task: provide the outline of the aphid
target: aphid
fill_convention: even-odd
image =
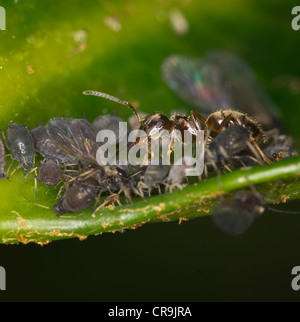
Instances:
[[[82,183],[77,185],[73,185],[70,189],[66,191],[59,201],[52,209],[58,217],[65,213],[73,213],[81,211],[87,208],[92,204],[96,197],[96,193],[94,188],[88,185]]]
[[[5,172],[4,168],[6,164],[6,160],[5,151],[4,145],[1,139],[0,140],[0,180],[4,178],[5,176]]]
[[[186,156],[177,161],[180,164],[173,164],[170,169],[169,173],[165,181],[165,183],[167,190],[171,191],[175,188],[183,189],[182,183],[183,181],[186,177],[186,169],[188,169],[192,167],[192,166],[187,164],[192,164],[192,163],[189,157]]]
[[[49,186],[52,186],[58,183],[61,178],[62,173],[59,165],[57,161],[52,159],[45,159],[45,160],[39,169],[39,178],[42,183]]]
[[[245,232],[252,224],[254,220],[264,212],[265,208],[265,203],[257,194],[251,193],[241,190],[236,193],[232,198],[228,199],[222,199],[216,203],[212,211],[212,218],[216,226],[221,230],[227,234],[232,235],[239,235]]]
[[[123,132],[119,133],[119,123],[124,121],[120,118],[116,116],[112,113],[107,115],[99,116],[94,120],[92,124],[94,128],[97,133],[102,130],[109,130],[111,131],[115,134],[116,138],[116,143],[118,143],[120,137],[121,141],[127,134],[126,131],[121,131]]]
[[[19,124],[13,123],[11,122],[9,125],[6,138],[8,147],[12,155],[13,159],[19,162],[20,167],[22,167],[26,172],[33,168],[33,158],[35,153],[34,142],[31,132],[25,127]]]
[[[69,118],[57,117],[49,120],[46,126],[47,133],[54,143],[57,145],[67,153],[76,158],[81,160],[85,160],[88,164],[93,162],[97,163],[96,158],[97,148],[98,150],[99,146],[96,142],[96,133],[94,129],[90,123],[85,119],[75,119]]]
[[[293,148],[293,141],[291,137],[283,134],[279,135],[278,131],[270,131],[266,134],[271,137],[270,138],[267,147],[263,149],[263,151],[270,160],[275,161],[279,161],[285,158],[298,155],[297,154],[297,153]],[[269,132],[273,132],[270,135]]]
[[[96,136],[95,131],[89,122],[83,119],[53,118],[46,125],[47,132],[52,140],[62,149],[84,163],[86,170],[73,178],[73,181],[83,183],[89,179],[97,180],[98,182],[100,191],[109,191],[122,190],[124,193],[127,199],[130,199],[126,187],[128,182],[126,173],[120,167],[107,165],[103,166],[99,165],[96,158],[97,151],[99,147],[98,143],[96,141]]]
[[[167,176],[171,167],[168,165],[163,165],[159,164],[161,165],[148,165],[144,174],[144,179],[145,189],[147,186],[149,195],[150,195],[151,189],[156,188],[158,189],[159,193],[161,193],[160,184],[162,184],[164,180]]]
[[[201,59],[184,55],[173,55],[166,58],[161,67],[162,72],[162,76],[167,85],[182,99],[198,109],[206,117],[217,109],[227,109],[230,107],[252,115],[263,125],[265,129],[270,129],[280,124],[280,114],[277,108],[263,88],[258,84],[254,73],[247,63],[232,53],[220,50],[215,50],[208,53]]]
[[[217,171],[219,167],[222,167],[234,156],[243,150],[248,146],[250,135],[248,129],[240,126],[235,125],[227,128],[216,137],[210,144],[208,148],[206,148],[204,160],[206,166],[212,165]]]
[[[144,177],[147,167],[148,166],[142,166],[140,167],[139,167],[131,173],[129,175],[130,188],[136,195],[141,197],[144,198],[143,188],[144,189],[148,189],[148,185],[147,187],[144,182]]]
[[[65,164],[69,164],[76,163],[76,159],[74,156],[67,153],[62,149],[51,139],[46,130],[45,126],[39,126],[34,129],[31,132],[33,136],[35,148],[43,157],[58,160],[60,163]]]

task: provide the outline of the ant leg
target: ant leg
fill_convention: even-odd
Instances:
[[[191,114],[192,120],[196,126],[197,130],[202,130],[201,125],[201,123],[205,125],[206,124],[206,120],[201,114],[196,111],[192,110],[194,111],[191,111]]]
[[[224,128],[225,127],[229,124],[232,118],[232,114],[231,113],[225,117],[225,115],[224,115],[222,110],[222,114],[224,118],[222,122],[220,124],[215,130],[217,132],[221,132]]]
[[[260,156],[266,163],[270,164],[273,162],[271,162],[260,148],[256,142],[255,142],[254,138],[250,137],[250,141],[253,145],[259,154]]]
[[[255,140],[251,135],[250,138],[250,142],[254,147],[257,152],[262,159],[264,161],[269,164],[271,164],[272,163],[263,152],[258,145]],[[234,116],[232,116],[232,117],[237,125],[241,125],[242,124],[240,120]],[[244,114],[244,119],[246,116],[246,114]],[[253,149],[251,149],[252,151],[253,153]],[[254,155],[257,156],[257,154]],[[248,146],[249,148],[249,145]],[[259,157],[258,158],[259,160]]]

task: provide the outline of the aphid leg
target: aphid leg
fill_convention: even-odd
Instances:
[[[204,167],[204,174],[205,178],[208,178],[208,173],[207,164],[205,164]]]
[[[9,176],[7,178],[11,177],[15,172],[17,170],[21,167],[19,166],[20,165],[16,166]],[[12,160],[7,171],[8,174],[9,172],[9,171],[14,161],[15,160]]]
[[[34,177],[35,195],[37,196],[37,180],[38,176],[37,171],[38,167],[36,167],[32,168],[29,172],[26,173],[25,177],[26,177],[33,172],[34,172],[35,176]],[[33,160],[33,164],[35,164],[35,155],[34,153]]]
[[[139,191],[140,195],[143,199],[145,199],[143,191],[143,189],[147,189],[149,188],[143,181],[139,181],[137,185],[137,190]]]
[[[86,172],[82,173],[77,176],[72,178],[72,179],[69,180],[69,182],[73,182],[73,181],[84,177],[83,181],[84,180],[86,180],[94,175],[95,171],[95,169],[92,169],[88,170]]]
[[[3,140],[5,146],[8,151],[9,151],[9,149],[6,139],[5,134],[2,128],[0,128],[0,130]]]
[[[95,207],[96,205],[96,208],[99,203],[101,195],[101,190],[98,194],[98,195],[95,201]]]
[[[120,205],[122,204],[119,201],[119,194],[115,194],[117,193],[110,195],[106,197],[103,203],[101,204],[96,208],[95,209],[92,214],[93,217],[97,211],[98,211],[102,208],[106,206],[107,204],[112,203],[114,206],[114,202],[116,202]]]
[[[132,187],[132,192],[133,190],[134,194],[140,197],[145,201],[145,197],[143,192],[141,189],[140,191],[134,187]]]
[[[48,206],[42,205],[37,203],[25,198],[25,199],[35,205],[45,209],[52,210],[52,208]]]
[[[219,146],[219,151],[220,153],[225,159],[227,162],[229,159],[229,157],[226,151],[223,147],[224,146]]]
[[[169,184],[166,183],[165,186],[165,188],[166,186],[165,191],[168,192],[172,193],[174,189],[178,189],[181,190],[185,187],[183,185],[179,183]]]
[[[224,167],[228,172],[232,172],[232,171],[229,166],[225,164]]]
[[[206,153],[208,154],[210,158],[210,162],[207,163],[209,164],[215,169],[217,176],[218,180],[218,184],[219,190],[223,190],[221,188],[221,175],[219,170],[214,160],[213,155],[209,149],[206,149]]]
[[[262,158],[261,156],[255,148],[251,142],[247,142],[247,146],[250,150],[251,151],[255,158],[255,161],[256,159],[259,163],[259,160],[263,159]],[[260,164],[262,164],[261,161]]]
[[[120,184],[120,192],[123,192],[125,196],[127,202],[130,203],[128,202],[132,203],[132,199],[130,193],[123,184]]]
[[[156,186],[158,190],[158,193],[161,194],[161,189],[159,184],[156,185]]]
[[[239,158],[238,157],[236,158],[238,162],[242,165],[242,167],[246,168],[247,167],[243,161]]]
[[[57,194],[56,199],[60,199],[62,197],[63,191],[65,187],[66,186],[62,185],[59,190]]]

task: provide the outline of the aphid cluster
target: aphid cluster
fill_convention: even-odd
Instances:
[[[159,138],[163,130],[171,133],[174,129],[182,133],[187,130],[194,139],[198,130],[204,131],[204,177],[215,175],[242,167],[274,162],[295,154],[290,137],[280,134],[278,112],[269,98],[257,84],[250,68],[242,61],[232,54],[218,51],[209,54],[202,60],[185,56],[172,56],[166,59],[162,66],[162,74],[165,81],[178,95],[197,109],[191,111],[190,116],[176,113],[169,117],[159,112],[141,115],[130,103],[101,92],[85,91],[85,95],[99,96],[127,106],[132,109],[135,115],[135,120],[131,119],[132,128],[143,130],[146,134],[148,145],[151,140]],[[183,157],[180,165],[175,164],[167,165],[160,163],[156,165],[102,165],[97,162],[96,155],[101,144],[96,141],[98,131],[108,129],[121,138],[129,134],[119,132],[119,123],[123,120],[113,114],[97,117],[91,124],[88,120],[59,117],[51,118],[46,125],[41,125],[31,130],[20,124],[10,123],[4,140],[13,160],[17,160],[25,172],[38,170],[38,177],[41,183],[50,186],[61,184],[58,201],[51,209],[59,216],[65,213],[74,213],[90,207],[94,213],[106,205],[120,204],[120,195],[127,202],[131,201],[133,196],[144,198],[156,192],[170,191],[184,187],[188,182],[185,175],[185,170],[191,167],[188,157]],[[215,207],[215,222],[226,231],[235,233],[243,232],[265,207],[257,196],[242,192],[236,194],[234,198]],[[5,176],[4,167],[6,163],[4,145],[0,139],[0,179]],[[246,215],[242,217],[232,209],[243,208]],[[130,144],[126,148],[144,143],[142,138]],[[35,158],[36,152],[44,159],[37,165]],[[229,221],[223,220],[229,217],[219,215],[232,213]],[[172,143],[170,147],[170,155],[173,149]],[[260,123],[250,116],[255,116]],[[186,142],[182,139],[182,146]]]

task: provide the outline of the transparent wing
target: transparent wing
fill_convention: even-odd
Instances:
[[[207,115],[213,112],[220,107],[227,107],[231,106],[231,101],[223,86],[224,82],[222,74],[219,69],[210,64],[204,62],[199,59],[183,55],[173,55],[166,58],[161,67],[162,76],[167,85],[182,99],[192,105],[198,108],[200,112]]]
[[[68,118],[59,117],[50,119],[46,126],[47,133],[55,143],[59,145],[63,150],[81,160],[97,164],[96,156],[97,150],[99,147],[96,141],[96,134],[92,126],[87,120],[83,119],[76,119]]]
[[[203,63],[213,65],[221,71],[224,82],[223,87],[232,102],[232,107],[255,117],[259,123],[263,124],[268,129],[273,128],[280,125],[280,120],[281,118],[279,110],[263,87],[259,85],[255,74],[249,65],[240,58],[231,52],[219,50],[215,50],[207,53],[203,58]]]
[[[216,50],[207,53],[201,60],[197,58],[181,55],[174,55],[167,58],[162,65],[162,76],[167,85],[182,99],[197,108],[202,114],[208,114],[220,108],[225,109],[229,107],[247,113],[252,116],[267,129],[280,125],[280,114],[278,109],[263,88],[258,84],[254,73],[247,63],[232,53],[226,51]]]
[[[213,209],[212,218],[215,224],[218,228],[224,232],[229,235],[239,235],[245,232],[252,224],[257,214],[254,210],[250,211],[241,207],[241,204],[237,200],[232,198],[233,199],[222,200],[216,203]]]

